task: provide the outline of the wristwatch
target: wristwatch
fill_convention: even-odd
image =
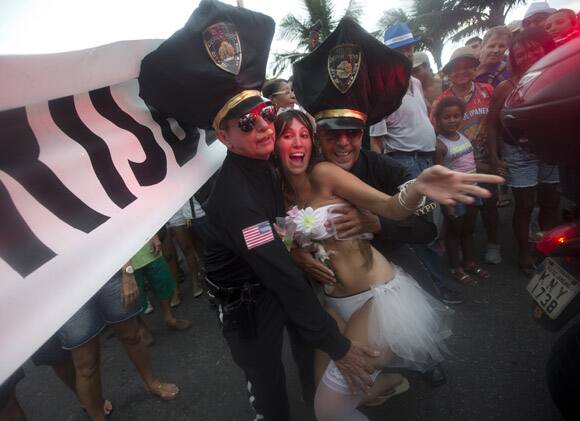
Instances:
[[[123,270],[124,272],[128,274],[132,274],[134,273],[134,269],[133,266],[130,265],[126,266]]]

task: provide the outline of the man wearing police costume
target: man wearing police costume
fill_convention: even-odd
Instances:
[[[369,385],[370,358],[376,354],[351,342],[340,334],[335,322],[321,307],[299,269],[294,265],[283,243],[273,234],[272,223],[285,213],[280,187],[268,161],[274,146],[273,121],[277,112],[258,92],[263,82],[270,44],[274,33],[274,21],[267,16],[210,0],[203,0],[184,27],[143,60],[139,82],[143,99],[161,112],[195,127],[214,128],[218,137],[229,149],[206,207],[212,237],[207,244],[207,272],[210,291],[215,294],[223,324],[223,332],[235,361],[242,369],[247,377],[251,403],[258,414],[256,420],[288,420],[289,412],[281,354],[284,325],[288,322],[293,324],[306,341],[328,353],[348,380],[354,385]]]
[[[398,108],[407,89],[411,70],[409,62],[404,55],[383,45],[352,20],[344,19],[336,29],[318,48],[303,59],[294,64],[293,71],[294,81],[293,88],[300,104],[317,120],[317,138],[323,157],[350,172],[373,187],[389,195],[397,194],[399,186],[411,179],[404,167],[394,159],[361,148],[364,128],[386,117]],[[435,226],[423,216],[437,205],[431,202],[418,211],[416,215],[402,222],[390,221],[368,213],[363,213],[354,208],[345,208],[344,215],[333,220],[337,231],[344,238],[370,232],[376,235],[373,243],[385,256],[409,270],[422,285],[430,285],[429,274],[418,268],[421,264],[408,256],[413,254],[403,244],[427,244],[436,236]],[[329,269],[301,248],[293,250],[294,261],[313,278],[320,282],[335,282]],[[435,366],[425,376],[427,382],[434,386],[445,382],[445,375],[440,366]],[[454,296],[443,300],[450,304],[462,301]]]

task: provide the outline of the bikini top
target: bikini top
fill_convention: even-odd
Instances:
[[[349,205],[345,203],[334,203],[336,204],[325,205],[315,209],[308,207],[300,210],[296,206],[289,210],[285,219],[286,230],[293,233],[293,239],[297,241],[300,246],[310,245],[314,241],[320,241],[332,238],[340,240],[365,239],[369,240],[373,238],[372,233],[365,233],[355,236],[347,238],[337,238],[333,220],[340,214],[334,214],[332,210]]]

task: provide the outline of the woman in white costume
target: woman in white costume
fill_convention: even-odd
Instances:
[[[279,114],[276,123],[276,159],[282,178],[288,214],[283,228],[285,240],[292,238],[297,246],[318,245],[316,257],[330,265],[338,281],[332,288],[325,288],[325,307],[345,328],[345,334],[352,341],[370,345],[382,354],[376,359],[374,379],[385,366],[412,368],[419,371],[434,360],[441,362],[445,348],[443,342],[451,333],[441,318],[450,311],[425,293],[410,276],[388,262],[370,243],[367,237],[337,240],[332,229],[332,207],[350,204],[390,219],[399,220],[407,217],[424,202],[425,196],[445,205],[473,202],[473,196],[488,197],[489,192],[473,183],[499,183],[503,181],[499,176],[457,173],[437,165],[426,170],[400,193],[394,196],[388,196],[374,189],[332,163],[324,162],[315,163],[312,130],[309,120],[303,113],[293,110]],[[316,358],[325,370],[316,392],[315,410],[318,420],[367,420],[366,416],[356,409],[363,396],[363,390],[354,390],[344,379],[332,361]]]

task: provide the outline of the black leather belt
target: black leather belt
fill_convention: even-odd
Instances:
[[[261,283],[254,281],[247,281],[239,286],[225,287],[219,285],[206,278],[206,285],[211,296],[215,297],[218,304],[227,305],[237,302],[245,295],[256,297],[257,295],[265,290]]]

